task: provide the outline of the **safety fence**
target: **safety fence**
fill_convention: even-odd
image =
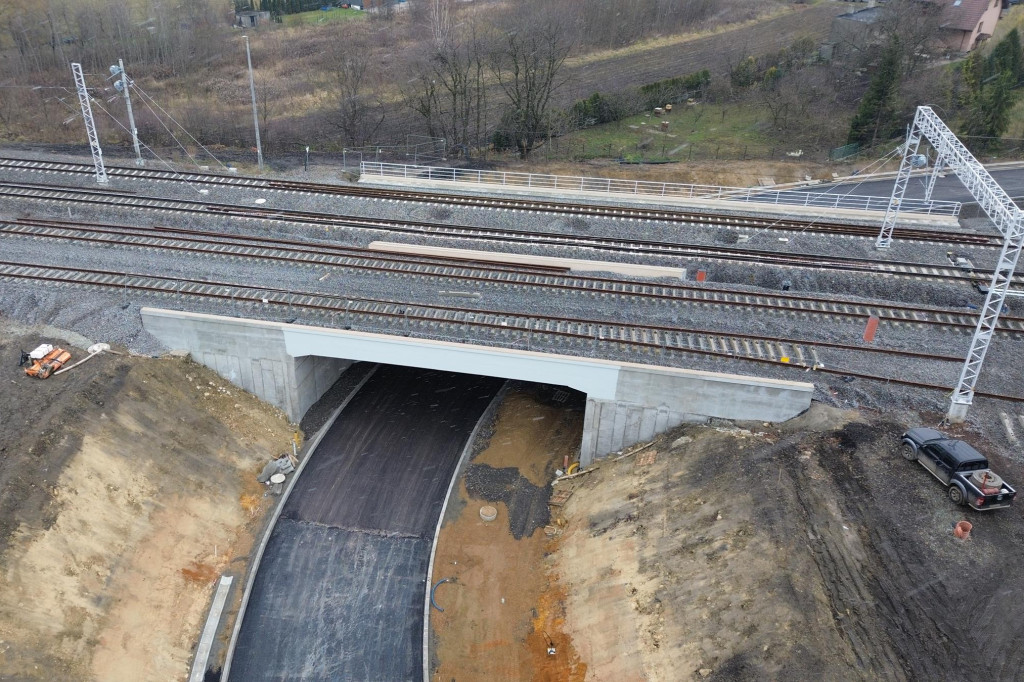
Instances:
[[[810,186],[799,189],[776,189],[757,187],[745,188],[632,180],[469,169],[391,163],[364,162],[359,166],[362,175],[451,182],[522,189],[594,193],[613,195],[630,195],[700,200],[713,200],[794,206],[828,209],[844,209],[868,211],[887,211],[891,198],[844,193],[842,186],[826,191],[816,191]],[[960,202],[948,201],[928,201],[904,198],[900,207],[900,212],[940,216],[958,216],[961,208]]]

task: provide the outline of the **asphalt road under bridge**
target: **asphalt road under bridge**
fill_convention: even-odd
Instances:
[[[425,581],[434,531],[448,484],[471,432],[502,384],[499,379],[410,368],[390,366],[380,368],[349,403],[315,450],[291,493],[272,532],[258,570],[231,663],[230,680],[248,682],[288,680],[418,680],[422,678],[422,636]]]

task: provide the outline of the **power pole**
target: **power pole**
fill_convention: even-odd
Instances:
[[[1011,288],[1014,273],[1024,247],[1024,213],[930,107],[919,105],[906,143],[904,161],[897,179],[890,210],[893,214],[891,222],[888,212],[876,246],[888,246],[899,207],[909,174],[907,158],[911,148],[916,150],[922,136],[928,139],[936,154],[936,167],[942,164],[958,177],[1002,235],[1004,240],[960,377],[952,395],[947,419],[954,423],[964,421],[973,398],[986,354],[998,327],[998,322],[1008,296],[1020,296],[1020,292]],[[1004,367],[1002,371],[1012,371],[1011,367]]]
[[[263,170],[263,159],[259,128],[258,119],[258,114],[252,66],[250,49],[248,36],[242,36],[245,40],[252,105],[258,160],[258,168],[261,173]]]
[[[95,168],[96,179],[98,183],[105,184],[109,181],[104,166],[101,149],[98,138],[91,109],[90,98],[85,85],[84,77],[80,63],[70,63],[73,74],[88,138],[90,145]]]
[[[118,65],[109,67],[113,76],[121,76],[119,80],[115,82],[115,89],[119,90],[123,93],[126,105],[130,126],[130,130],[136,155],[136,166],[144,166],[145,163],[141,155],[140,145],[129,92],[129,88],[130,80],[127,76],[123,67],[123,59],[118,59]]]
[[[900,208],[913,168],[914,158],[917,154],[922,134],[918,126],[914,124],[908,132],[907,138],[903,148],[903,155],[890,200],[880,233],[876,240],[876,249],[890,248],[893,234]]]

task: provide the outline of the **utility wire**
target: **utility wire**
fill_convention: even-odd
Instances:
[[[854,175],[860,175],[866,172],[870,173],[875,167],[880,167],[901,152],[898,146],[896,149],[865,167],[856,171]],[[823,208],[822,212],[812,218],[805,227],[795,233],[797,235],[801,235],[814,225],[820,220],[826,216],[828,209]],[[762,233],[769,230],[784,219],[781,217],[775,221],[755,231],[747,241],[748,245],[753,238]],[[841,199],[849,196],[867,180],[864,178],[852,186],[849,191],[835,195]]]
[[[196,160],[181,143],[147,101],[152,101],[154,105],[169,118],[219,164],[226,169],[228,168],[204,146],[200,143],[179,123],[172,118],[153,98],[136,86],[134,81],[130,82],[143,97],[143,102],[172,138],[192,161],[195,166],[199,165]],[[169,170],[199,193],[201,189],[189,181],[152,147],[140,140],[140,144]],[[66,86],[0,85],[0,88],[38,90],[46,89],[61,90],[69,94],[73,94],[72,90]],[[90,95],[90,100],[122,129],[130,135],[131,131],[120,120],[104,107],[96,97]],[[55,100],[65,107],[76,118],[81,118],[81,111],[67,102],[64,98],[57,96],[46,98],[42,102]]]
[[[149,110],[165,130],[178,145],[195,166],[199,166],[197,161],[188,151],[170,128],[166,124],[163,120],[153,109],[147,100],[142,99],[142,102]]]
[[[130,84],[143,100],[144,102],[149,101],[159,109],[193,141],[224,169],[228,171],[228,167],[223,163],[205,146],[201,143],[183,126],[179,123],[154,99],[139,87],[133,79]]]
[[[169,170],[184,182],[194,189],[197,193],[202,194],[203,190],[191,182],[181,173],[174,168],[169,161],[165,159],[150,146],[140,140],[140,144]],[[104,107],[97,100],[93,99],[93,103],[102,111],[110,117],[117,125],[130,134],[132,133],[127,127]]]

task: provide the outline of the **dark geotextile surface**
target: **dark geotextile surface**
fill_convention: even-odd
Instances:
[[[387,537],[284,519],[280,519],[262,561],[233,660],[231,680],[413,680],[421,666],[423,583],[429,557],[429,541],[421,538]]]
[[[467,491],[471,497],[492,502],[502,502],[508,507],[510,531],[517,540],[531,535],[538,528],[542,528],[550,522],[550,511],[548,505],[551,494],[551,487],[542,487],[534,485],[513,467],[497,468],[484,464],[470,464],[465,475],[465,483]]]
[[[257,574],[232,661],[231,680],[330,679],[393,680],[419,679],[424,583],[432,535],[447,487],[469,434],[499,388],[501,380],[385,365],[377,370],[328,431],[296,483],[272,534]]]
[[[325,424],[336,409],[351,393],[367,373],[372,372],[375,366],[373,363],[357,362],[343,372],[339,378],[323,396],[306,411],[300,422],[300,427],[305,435],[306,439],[310,439]]]

